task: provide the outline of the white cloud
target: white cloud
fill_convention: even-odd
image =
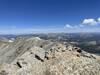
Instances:
[[[83,28],[85,26],[80,24],[81,25],[74,25],[66,24],[64,28],[68,28],[72,29],[77,28]]]
[[[74,27],[68,24],[66,24],[65,27],[68,28],[72,28]]]
[[[98,22],[94,19],[84,19],[82,23],[84,25],[89,25],[93,26],[98,24]]]
[[[97,21],[100,22],[100,18],[98,18]]]
[[[89,19],[84,19],[82,23],[83,25],[87,25],[94,26],[100,24],[100,18],[96,19],[90,18],[91,19],[87,18]]]
[[[82,23],[75,25],[66,24],[65,27],[66,30],[70,32],[100,32],[100,18],[95,19],[91,18],[92,19],[84,19]]]
[[[67,24],[66,23],[65,28],[72,28],[70,29],[77,28],[83,28],[85,26],[81,24],[79,25],[73,25]]]

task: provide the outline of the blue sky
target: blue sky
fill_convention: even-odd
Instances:
[[[100,30],[100,11],[100,0],[0,0],[0,34],[11,34],[28,33],[39,33],[56,32],[99,32]]]

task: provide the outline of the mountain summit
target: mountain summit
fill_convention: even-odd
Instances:
[[[13,42],[5,41],[0,42],[0,75],[100,75],[100,63],[99,56],[92,54],[88,53],[84,51],[79,48],[72,45],[67,42],[59,43],[61,42],[53,42],[49,40],[45,40],[41,39],[38,37],[23,38],[19,37],[21,38],[16,38]]]

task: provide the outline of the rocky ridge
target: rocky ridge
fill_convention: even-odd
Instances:
[[[77,47],[75,47],[72,45],[68,43],[52,42],[48,40],[44,40],[37,37],[32,37],[30,38],[18,38],[13,42],[6,42],[0,43],[0,75],[100,75],[100,57],[96,55],[88,53],[84,51]]]

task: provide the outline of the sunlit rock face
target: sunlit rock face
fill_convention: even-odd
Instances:
[[[65,44],[58,42],[52,42],[49,40],[43,40],[38,37],[32,37],[30,38],[18,38],[12,42],[0,42],[0,75],[100,75],[100,57],[96,55],[91,54],[84,51],[79,48],[72,45],[66,42]]]

